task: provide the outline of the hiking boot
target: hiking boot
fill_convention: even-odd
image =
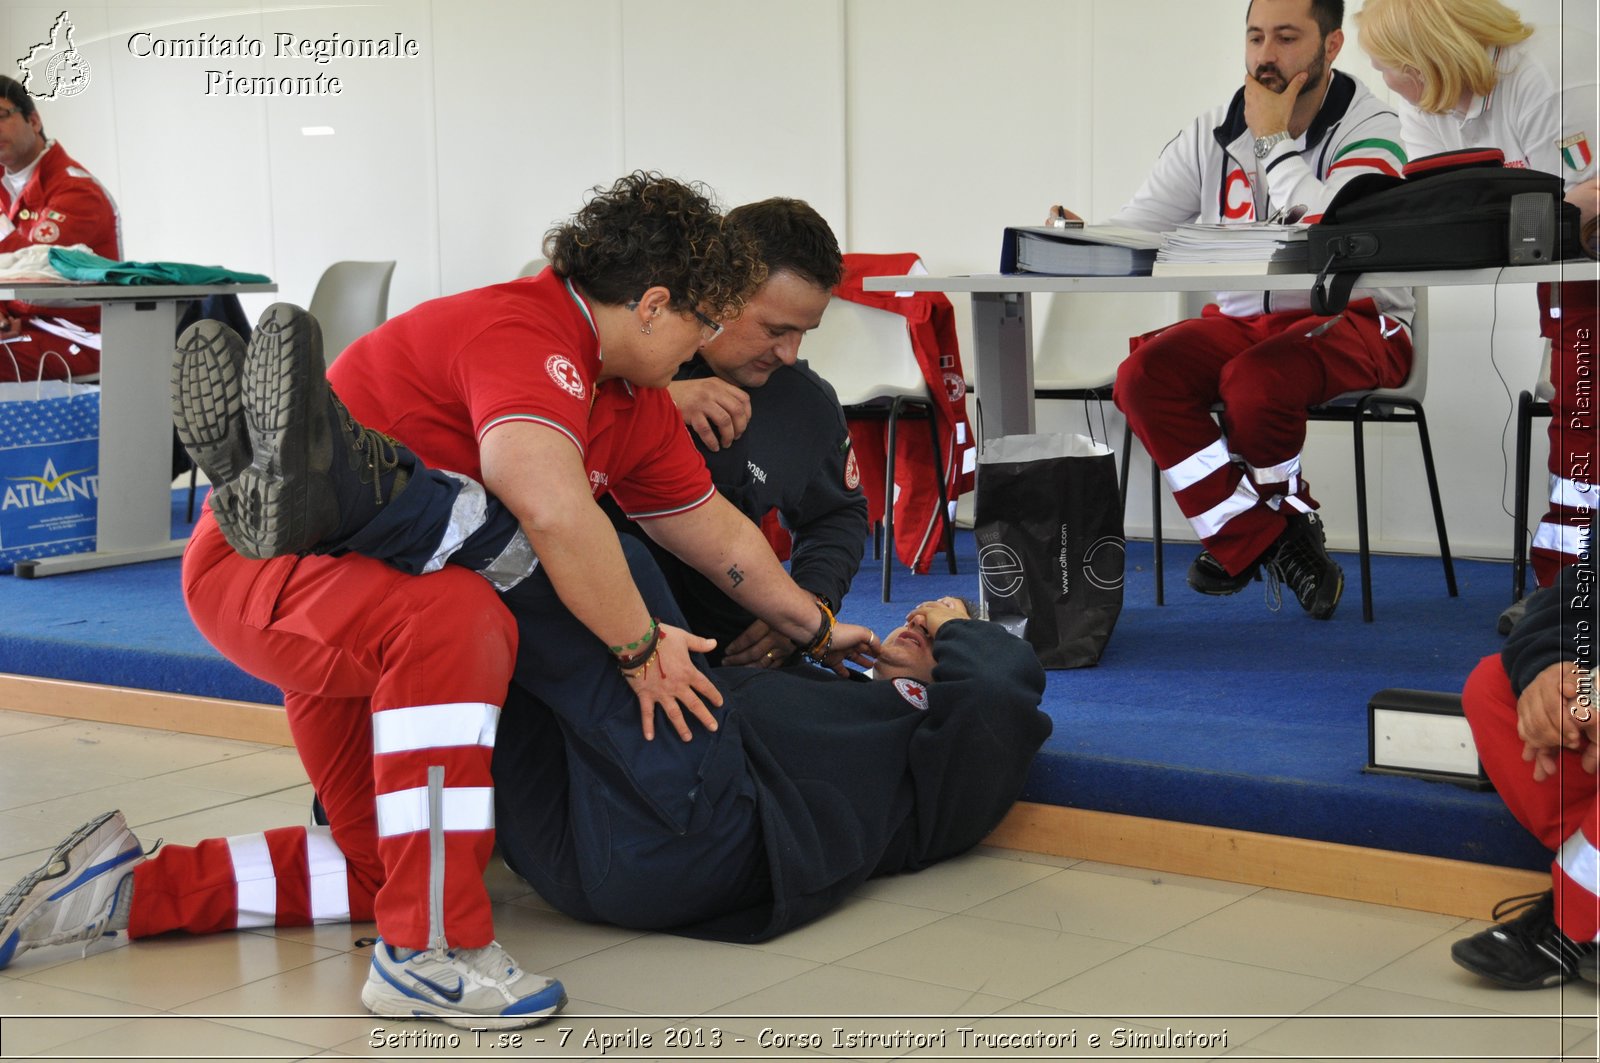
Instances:
[[[1452,945],[1451,954],[1455,963],[1500,985],[1514,989],[1537,989],[1560,985],[1580,975],[1593,980],[1595,969],[1596,944],[1574,942],[1556,926],[1553,914],[1553,891],[1509,898],[1497,904],[1491,916],[1495,919],[1511,918]]]
[[[368,977],[361,995],[363,1004],[376,1015],[399,1018],[433,1018],[460,1029],[512,1029],[534,1025],[544,1020],[568,1003],[561,982],[522,970],[496,942],[479,949],[414,950],[394,948],[380,940],[376,943]]]
[[[1285,506],[1286,528],[1263,557],[1263,562],[1270,577],[1291,589],[1304,609],[1315,619],[1326,620],[1333,615],[1342,594],[1344,579],[1342,569],[1327,553],[1322,522],[1315,513],[1302,513]]]
[[[244,342],[231,328],[214,320],[202,320],[188,327],[179,338],[172,369],[171,396],[174,427],[185,450],[214,486],[233,480],[252,461],[241,396],[241,384],[246,351]]]
[[[91,940],[127,927],[132,890],[132,868],[146,858],[138,840],[128,828],[120,811],[111,811],[87,822],[62,841],[40,867],[22,878],[0,901],[0,969],[5,967],[18,955],[33,948]]]
[[[318,545],[335,542],[367,524],[379,510],[404,489],[414,457],[392,439],[359,424],[327,386],[320,328],[308,313],[288,304],[274,304],[264,313],[251,340],[243,371],[242,402],[250,445],[250,462],[236,477],[214,489],[210,505],[224,535],[239,554],[256,559],[309,551]]]
[[[1187,584],[1194,590],[1205,595],[1224,596],[1235,594],[1245,589],[1258,576],[1259,562],[1253,563],[1243,572],[1238,575],[1231,575],[1209,550],[1203,550],[1188,569]]]

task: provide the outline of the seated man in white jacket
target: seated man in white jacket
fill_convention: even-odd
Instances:
[[[1412,352],[1408,328],[1414,304],[1408,289],[1354,291],[1348,310],[1331,318],[1314,316],[1306,293],[1227,292],[1200,317],[1136,339],[1113,387],[1116,402],[1165,477],[1205,548],[1190,569],[1188,583],[1201,594],[1226,595],[1245,589],[1261,567],[1290,587],[1306,611],[1319,620],[1331,617],[1343,592],[1343,572],[1326,552],[1322,523],[1299,466],[1308,408],[1349,390],[1399,385],[1409,374]],[[1330,67],[1344,44],[1342,0],[1254,0],[1247,11],[1244,84],[1226,104],[1200,116],[1167,143],[1145,183],[1110,223],[1159,232],[1187,222],[1245,223],[1297,216],[1314,222],[1343,184],[1364,173],[1398,174],[1405,161],[1398,115],[1351,77]],[[1224,405],[1220,429],[1209,410],[1219,401]],[[1077,217],[1056,206],[1051,216]]]

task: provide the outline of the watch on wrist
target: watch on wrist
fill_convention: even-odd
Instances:
[[[1254,151],[1257,159],[1265,159],[1277,145],[1291,139],[1290,134],[1287,130],[1256,138],[1254,142]]]

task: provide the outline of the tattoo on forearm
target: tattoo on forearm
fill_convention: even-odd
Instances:
[[[730,577],[732,587],[737,587],[744,581],[745,577],[736,564],[728,569],[727,575]]]

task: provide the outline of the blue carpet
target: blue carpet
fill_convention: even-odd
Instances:
[[[1166,607],[1154,606],[1150,544],[1130,542],[1124,614],[1098,668],[1051,672],[1044,706],[1056,728],[1033,768],[1022,797],[1031,801],[1530,868],[1546,867],[1550,856],[1515,823],[1495,795],[1415,779],[1366,775],[1366,702],[1385,686],[1456,692],[1477,659],[1500,648],[1493,624],[1509,593],[1509,570],[1503,563],[1456,562],[1462,596],[1448,599],[1436,559],[1374,558],[1376,624],[1361,623],[1356,558],[1342,555],[1349,586],[1336,618],[1314,623],[1291,598],[1277,613],[1267,607],[1262,583],[1227,599],[1203,598],[1187,590],[1182,577],[1196,547],[1168,545]],[[279,702],[278,692],[225,662],[195,631],[182,605],[178,560],[30,581],[0,576],[0,671],[257,702]],[[897,565],[892,606],[879,601],[877,561],[866,560],[845,609],[848,618],[886,633],[921,599],[975,592],[976,562],[972,536],[958,536],[959,574],[913,575]],[[174,493],[174,528],[182,531],[182,493]]]

